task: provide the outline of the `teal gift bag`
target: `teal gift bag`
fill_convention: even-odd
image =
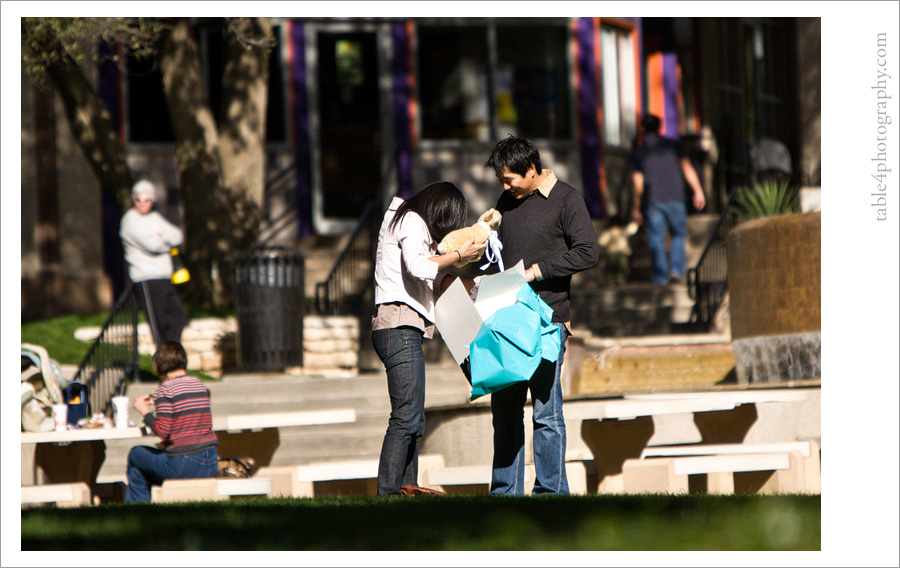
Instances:
[[[557,359],[560,345],[559,330],[552,322],[552,310],[533,290],[529,285],[524,284],[517,294],[516,302],[512,305],[498,310],[484,322],[470,345],[470,354],[469,358],[472,388],[471,400],[500,390],[518,382],[529,381],[543,358],[553,363]]]

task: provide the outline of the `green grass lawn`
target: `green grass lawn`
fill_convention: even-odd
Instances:
[[[47,349],[49,356],[62,365],[80,365],[90,349],[90,343],[79,340],[74,337],[75,330],[82,327],[101,327],[109,316],[109,311],[82,315],[75,314],[21,323],[21,343],[30,343],[39,345]],[[139,355],[140,376],[142,381],[156,381],[157,377],[153,373],[150,355]],[[189,319],[210,316],[211,312],[185,306]],[[188,370],[194,375],[203,380],[217,380],[197,370]],[[146,322],[144,314],[139,312],[139,322]],[[225,317],[227,313],[214,313],[218,317]]]
[[[217,503],[114,505],[68,509],[47,508],[22,510],[21,550],[342,550],[353,551],[406,550],[431,551],[505,550],[630,551],[691,550],[727,551],[748,550],[813,551],[821,550],[821,500],[819,496],[603,495],[552,497],[496,497],[482,495],[420,498],[326,497],[311,499],[243,499]]]

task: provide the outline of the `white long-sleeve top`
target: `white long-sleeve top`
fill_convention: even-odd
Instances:
[[[133,283],[156,279],[169,279],[172,275],[172,262],[170,254],[171,249],[183,243],[183,231],[168,221],[158,211],[153,210],[144,215],[132,208],[123,215],[120,227],[120,234],[123,244],[125,259],[129,267],[129,275]]]
[[[380,230],[375,263],[375,305],[398,302],[408,305],[430,322],[434,321],[434,302],[433,285],[438,273],[438,264],[428,258],[436,255],[437,244],[432,238],[423,219],[418,214],[409,211],[392,230],[387,229],[404,199],[395,196],[384,216]]]

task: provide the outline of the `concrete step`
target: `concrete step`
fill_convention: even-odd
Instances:
[[[571,294],[571,317],[573,325],[590,329],[594,335],[619,337],[645,335],[662,335],[676,332],[690,321],[694,303],[688,295],[687,286],[683,284],[673,284],[665,286],[655,286],[644,283],[629,284],[618,286],[605,286],[593,285],[588,281],[582,279],[577,287],[573,286]]]

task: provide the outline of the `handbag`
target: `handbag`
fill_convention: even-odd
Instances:
[[[219,457],[216,478],[248,478],[253,476],[257,469],[257,465],[252,457],[241,456],[235,457]]]
[[[182,253],[178,247],[173,247],[170,252],[173,268],[173,273],[171,277],[171,282],[176,285],[184,283],[190,280],[190,273],[186,267]]]

